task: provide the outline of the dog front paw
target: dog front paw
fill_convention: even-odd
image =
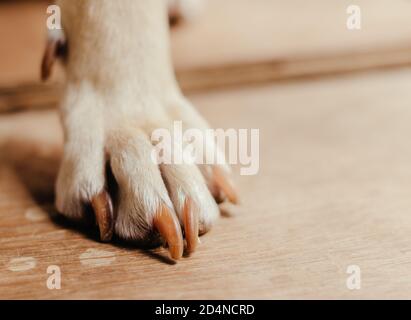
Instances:
[[[56,202],[58,210],[67,217],[78,220],[86,221],[90,220],[90,207],[94,209],[95,220],[100,230],[100,236],[103,241],[109,241],[114,233],[122,239],[143,243],[158,244],[163,240],[167,243],[172,259],[178,259],[183,255],[184,247],[187,254],[194,252],[199,241],[199,235],[206,233],[213,225],[219,216],[219,209],[217,204],[226,198],[236,203],[236,196],[233,188],[227,177],[229,168],[222,164],[217,165],[189,163],[156,163],[155,158],[155,142],[150,138],[154,129],[172,129],[174,121],[181,121],[185,127],[205,129],[207,125],[186,100],[180,98],[164,105],[156,102],[150,110],[157,115],[147,118],[141,113],[130,112],[111,114],[110,110],[92,89],[76,89],[75,96],[69,92],[62,109],[66,135],[65,151],[57,183]],[[206,150],[217,152],[215,145],[210,145]]]
[[[165,1],[122,1],[120,6],[117,2],[96,0],[84,1],[60,0],[67,52],[64,60],[67,82],[64,97],[60,107],[65,135],[65,148],[56,188],[56,202],[58,210],[67,217],[78,220],[95,220],[100,230],[101,239],[108,242],[114,234],[126,240],[148,243],[159,243],[164,240],[167,244],[172,258],[179,259],[186,247],[187,254],[193,252],[198,244],[198,236],[208,231],[220,215],[217,203],[227,199],[236,203],[235,191],[228,179],[229,169],[225,164],[199,164],[185,161],[159,162],[155,154],[157,141],[151,135],[158,129],[174,130],[173,122],[181,122],[185,128],[207,129],[208,125],[181,94],[173,72],[169,49],[169,27],[167,23],[167,9]],[[55,42],[45,60],[45,76],[52,63],[46,63],[57,53]],[[207,143],[206,153],[220,153],[214,143]],[[196,0],[179,0],[174,3],[181,9],[183,4]],[[175,144],[182,148],[183,140]]]

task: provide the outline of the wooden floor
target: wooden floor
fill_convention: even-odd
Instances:
[[[240,207],[227,209],[237,216],[230,218],[222,218],[212,232],[202,238],[202,244],[195,256],[170,265],[163,249],[146,251],[119,243],[101,244],[95,240],[95,234],[74,228],[54,217],[48,195],[52,195],[52,185],[59,157],[61,135],[56,114],[50,111],[1,115],[0,120],[0,154],[2,158],[0,170],[0,298],[145,298],[189,299],[272,298],[411,298],[411,122],[411,69],[390,70],[312,80],[208,92],[190,97],[215,127],[260,128],[260,173],[250,177],[234,176],[243,200]],[[52,291],[46,288],[47,268],[51,265],[60,266],[62,274],[62,289]],[[347,269],[351,264],[361,268],[361,290],[349,290],[346,285]]]
[[[62,135],[56,110],[34,110],[55,107],[58,96],[59,72],[49,85],[39,85],[38,68],[44,46],[45,30],[44,26],[46,1],[5,2],[0,4],[0,40],[7,44],[0,52],[0,299],[44,298],[83,299],[133,298],[138,299],[284,299],[318,299],[411,298],[411,130],[411,52],[411,3],[400,0],[357,0],[363,15],[363,29],[355,33],[346,29],[346,8],[353,2],[320,0],[303,3],[298,0],[210,0],[205,12],[194,22],[181,25],[172,31],[173,57],[180,83],[203,114],[217,128],[260,129],[260,172],[254,176],[240,176],[238,166],[234,177],[243,201],[239,207],[225,206],[222,210],[234,217],[222,217],[217,226],[202,239],[202,245],[194,256],[172,265],[164,249],[145,250],[121,242],[102,244],[97,241],[96,230],[84,230],[57,217],[53,204],[53,187],[61,155]],[[46,285],[48,266],[60,266],[62,278],[62,290],[49,290]],[[347,283],[349,265],[359,267],[361,272],[361,290],[348,290]]]

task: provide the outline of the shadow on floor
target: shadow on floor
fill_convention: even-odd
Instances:
[[[86,221],[78,222],[72,221],[59,214],[54,206],[54,185],[58,170],[62,152],[60,147],[49,148],[17,137],[4,142],[0,147],[1,160],[7,162],[15,171],[18,177],[25,187],[36,204],[48,213],[51,221],[58,226],[65,229],[69,229],[80,234],[88,239],[99,242],[99,233],[94,221],[94,217],[91,208],[86,208],[87,216]],[[152,233],[144,243],[138,242],[128,242],[114,237],[111,244],[120,248],[132,251],[139,250],[146,255],[163,263],[170,264],[176,263],[169,258],[153,250],[159,248],[162,244],[161,240],[157,233]],[[40,150],[48,150],[44,153]]]

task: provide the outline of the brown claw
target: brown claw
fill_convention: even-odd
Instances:
[[[42,81],[45,81],[50,77],[52,68],[54,64],[57,57],[57,53],[59,44],[57,40],[49,40],[47,44],[45,52],[43,58],[41,68],[41,77]]]
[[[91,203],[93,208],[96,219],[97,225],[99,226],[100,234],[100,239],[104,242],[108,242],[112,239],[114,226],[114,221],[113,208],[111,199],[109,195],[105,190],[93,198]]]
[[[41,77],[42,81],[46,81],[50,77],[52,70],[55,63],[58,58],[64,58],[67,54],[67,44],[64,39],[59,39],[49,38],[47,42],[46,48],[43,57],[41,67]]]
[[[175,260],[179,260],[182,256],[184,247],[182,233],[179,221],[178,221],[176,216],[165,206],[163,205],[157,212],[154,217],[153,223],[155,228],[160,234],[166,242],[167,242],[171,258]]]
[[[219,186],[216,185],[216,183],[210,188],[209,186],[209,189],[216,202],[218,205],[224,203],[226,200],[226,196],[222,191]]]
[[[214,166],[213,170],[215,183],[220,190],[221,190],[231,203],[236,204],[238,204],[238,197],[236,192],[232,184],[225,175],[220,168]]]
[[[198,239],[199,231],[199,220],[198,213],[195,209],[191,199],[187,198],[184,205],[183,212],[183,219],[185,234],[187,245],[187,253],[190,254],[194,252],[199,242],[199,237]]]

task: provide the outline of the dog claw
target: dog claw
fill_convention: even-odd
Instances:
[[[216,186],[220,189],[230,202],[234,204],[238,204],[238,197],[236,192],[232,184],[219,167],[214,167],[213,171],[214,175],[214,179]]]
[[[182,233],[180,225],[176,217],[167,207],[163,205],[157,212],[154,217],[153,224],[155,228],[160,234],[167,243],[170,255],[173,260],[179,260],[182,256],[184,247]]]
[[[57,58],[61,58],[67,56],[67,45],[64,34],[61,30],[57,30],[57,33],[50,33],[42,60],[41,69],[41,80],[46,81],[51,75],[52,69],[55,62]]]
[[[56,57],[57,53],[58,43],[57,41],[49,41],[46,48],[43,58],[41,68],[41,77],[42,81],[45,81],[50,77],[52,68],[54,64]]]
[[[113,234],[114,224],[113,207],[111,199],[109,195],[105,190],[93,198],[91,203],[93,208],[97,224],[99,228],[100,232],[100,237],[101,241],[105,242],[109,242],[112,238]]]
[[[218,188],[220,187],[217,187],[218,192],[213,193],[213,196],[217,204],[219,205],[225,202],[226,200],[227,199],[225,194]]]
[[[187,243],[187,254],[190,254],[194,252],[196,248],[199,243],[199,220],[198,213],[193,204],[191,199],[187,198],[184,205],[183,212],[183,221],[186,241]]]

